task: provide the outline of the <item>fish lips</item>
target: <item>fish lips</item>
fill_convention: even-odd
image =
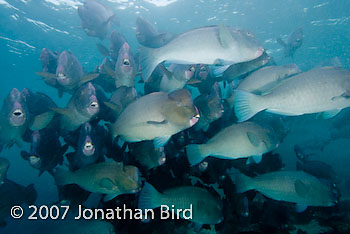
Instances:
[[[196,113],[190,120],[190,126],[192,126],[196,124],[199,120],[200,117],[199,112],[196,106],[194,106],[195,110],[195,114]]]
[[[60,85],[64,86],[69,85],[71,80],[66,76],[66,74],[60,72],[58,73],[57,74],[57,81]]]
[[[17,102],[16,101],[13,109],[11,113],[11,115],[9,119],[12,126],[17,127],[24,125],[24,124],[26,120],[26,116],[21,104],[20,104]]]
[[[100,108],[99,109],[99,104],[97,99],[95,95],[93,95],[89,98],[90,102],[87,108],[87,110],[89,115],[94,115],[98,113]]]
[[[32,167],[37,168],[37,169],[41,167],[42,161],[40,157],[36,155],[33,155],[29,156],[29,162]]]
[[[83,148],[82,150],[85,156],[91,156],[95,153],[96,149],[90,137],[88,136],[87,135],[84,143]]]

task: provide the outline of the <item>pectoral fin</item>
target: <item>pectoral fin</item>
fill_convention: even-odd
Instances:
[[[337,101],[337,100],[345,98],[345,99],[349,99],[350,97],[350,91],[347,91],[345,92],[339,96],[336,96],[331,99],[333,101]]]
[[[34,119],[34,120],[30,127],[30,130],[34,131],[36,130],[40,130],[44,128],[50,123],[53,118],[55,114],[55,112],[53,111],[50,111],[46,112],[36,116]]]
[[[307,206],[302,204],[296,204],[296,212],[299,213],[304,212],[307,208]]]
[[[114,111],[117,111],[119,113],[121,112],[122,108],[120,105],[114,103],[108,102],[104,102],[104,103],[106,106]]]
[[[63,115],[69,116],[71,115],[71,111],[70,110],[66,108],[61,108],[55,107],[50,109],[57,113]]]
[[[233,39],[231,34],[228,30],[224,25],[223,23],[222,23],[219,28],[219,39],[220,43],[223,48],[228,48],[231,43],[232,43]]]
[[[110,201],[111,200],[118,196],[120,194],[106,194],[103,200],[104,200],[104,202]]]
[[[103,189],[104,188],[108,190],[111,190],[115,188],[116,186],[113,182],[113,181],[108,178],[104,178],[100,181],[100,185]]]
[[[159,148],[164,146],[169,140],[172,137],[170,136],[163,136],[155,138],[153,142],[155,147],[155,148]]]
[[[262,155],[255,155],[250,157],[249,157],[246,162],[247,165],[254,163],[258,164],[259,163],[262,161]]]
[[[328,119],[329,119],[337,115],[342,109],[336,109],[334,110],[328,111],[320,113],[317,116],[317,118]]]
[[[98,73],[91,73],[86,75],[81,78],[79,84],[80,82],[80,86],[81,85],[88,82],[93,80],[97,78],[99,75]]]
[[[56,79],[56,75],[52,73],[44,72],[37,72],[34,74],[38,74],[36,75],[43,77],[45,79]]]
[[[96,46],[98,50],[101,54],[102,55],[106,57],[110,56],[109,55],[109,51],[105,46],[100,43],[97,43]]]
[[[247,132],[247,136],[249,140],[253,146],[257,147],[259,146],[261,141],[260,139],[255,133],[251,132]]]
[[[203,81],[193,78],[192,77],[189,81],[188,80],[186,84],[191,85],[200,83]]]
[[[213,75],[216,77],[222,76],[223,74],[231,65],[225,65],[221,66],[216,66],[213,70]]]
[[[168,79],[172,79],[173,77],[173,73],[168,70],[163,64],[160,64],[159,66],[164,73],[167,77]]]
[[[103,65],[103,67],[107,74],[112,77],[115,78],[115,73],[109,66]]]

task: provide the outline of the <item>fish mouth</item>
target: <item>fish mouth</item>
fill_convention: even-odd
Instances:
[[[87,141],[87,143],[86,141],[83,148],[83,152],[86,156],[90,156],[94,154],[95,150],[95,148],[92,142],[91,141]]]
[[[123,65],[126,66],[130,66],[130,60],[127,58],[126,57],[123,61]]]
[[[89,104],[88,108],[88,112],[90,115],[94,115],[94,114],[98,113],[99,109],[99,105],[97,101],[93,101]]]
[[[25,121],[25,117],[24,113],[22,109],[16,108],[18,109],[16,109],[12,112],[12,116],[10,117],[11,123],[14,126],[21,126],[23,125]]]
[[[263,53],[264,52],[264,48],[262,47],[258,48],[258,49],[255,54],[256,57],[254,58],[256,58],[260,57]]]
[[[20,109],[15,109],[12,114],[17,117],[21,117],[19,116],[23,115],[23,111]]]
[[[166,157],[164,151],[159,159],[159,162],[158,160],[159,165],[163,165],[166,161]]]
[[[67,76],[65,75],[67,74],[62,73],[58,73],[57,76],[57,81],[62,85],[67,85],[69,82],[69,80]]]
[[[195,110],[195,114],[196,113],[190,120],[190,126],[192,126],[196,124],[199,120],[200,116],[199,112],[196,106],[194,106]]]
[[[205,171],[208,167],[208,162],[206,161],[202,161],[204,162],[201,162],[198,166],[201,172],[202,170],[202,172]]]
[[[40,157],[34,155],[30,155],[32,156],[29,156],[29,161],[31,166],[35,168],[40,168],[41,164],[41,160]]]
[[[68,77],[63,73],[58,73],[57,78],[60,80],[65,79]]]

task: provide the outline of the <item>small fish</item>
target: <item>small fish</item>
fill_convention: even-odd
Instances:
[[[95,72],[99,74],[99,75],[96,79],[92,80],[92,83],[101,87],[105,92],[110,93],[114,92],[116,90],[115,83],[115,74],[114,72],[115,62],[108,58],[104,58],[102,62],[95,70]]]
[[[130,155],[138,162],[139,162],[141,166],[145,168],[147,170],[157,167],[164,164],[166,162],[166,158],[164,150],[164,147],[159,148],[155,148],[152,142],[150,141],[144,141],[140,142],[132,143],[128,144],[128,146]]]
[[[160,65],[164,73],[160,83],[160,87],[159,91],[164,92],[170,92],[175,91],[175,90],[184,88],[184,87],[188,81],[194,77],[196,67],[195,65],[177,64],[171,64],[168,69],[167,67],[166,69],[162,64]]]
[[[253,157],[253,160],[257,163],[261,161],[263,154],[273,150],[278,147],[278,141],[276,138],[275,134],[271,129],[265,128],[253,122],[245,122],[247,123],[234,124],[223,129],[204,144],[191,144],[186,146],[186,151],[188,159],[191,165],[195,165],[199,163],[208,156],[211,156],[224,159],[232,159]],[[248,164],[251,161],[247,161]]]
[[[118,88],[122,86],[130,87],[134,87],[135,79],[135,78],[137,74],[137,67],[134,59],[133,54],[128,43],[126,42],[125,42],[120,49],[119,52],[118,58],[115,65],[115,84],[116,88]]]
[[[235,183],[237,193],[243,193],[250,190],[255,190],[260,192],[267,197],[275,200],[296,203],[298,212],[303,212],[308,206],[325,207],[336,205],[337,199],[337,194],[332,189],[331,185],[321,182],[320,180],[313,176],[301,171],[278,171],[264,174],[251,178],[243,174],[238,172],[231,174],[231,178]]]
[[[218,119],[223,115],[224,109],[223,105],[222,104],[221,91],[220,87],[218,83],[215,83],[212,88],[212,90],[211,94],[202,94],[195,99],[194,102],[195,105],[198,109],[200,116],[201,116],[197,124],[194,126],[195,130],[201,130],[201,129],[205,132],[208,130],[210,123]]]
[[[296,165],[296,169],[299,170],[303,171],[312,175],[320,179],[325,179],[334,182],[338,181],[337,180],[337,176],[331,165],[328,164],[324,162],[316,160],[311,160],[310,158],[312,154],[306,154],[299,144],[294,146],[294,151],[296,154],[297,160]]]
[[[85,0],[83,5],[78,7],[78,13],[80,18],[82,22],[82,26],[84,30],[87,35],[92,37],[96,37],[103,41],[106,36],[111,25],[114,20],[118,24],[116,17],[112,10],[106,7],[100,3],[94,0]]]
[[[165,45],[159,48],[153,48],[141,47],[140,53],[141,59],[141,69],[143,78],[146,82],[158,64],[164,61],[171,63],[186,64],[226,65],[253,60],[262,55],[264,50],[250,33],[222,26],[211,26],[193,29],[177,36]]]
[[[137,96],[137,92],[135,88],[131,87],[121,86],[113,93],[109,101],[104,103],[111,110],[111,114],[109,114],[113,117],[110,117],[111,121],[112,122],[116,122],[115,121],[119,116],[124,109],[131,103],[136,100]]]
[[[209,66],[205,64],[197,64],[195,73],[196,72],[193,78],[187,82],[187,84],[198,88],[199,92],[202,94],[210,94],[213,86],[216,81],[215,77],[212,76],[212,72]]]
[[[118,118],[116,122],[111,125],[112,137],[120,136],[122,140],[129,142],[137,142],[145,140],[154,140],[154,143],[157,148],[165,145],[172,135],[192,126],[198,121],[199,116],[198,111],[194,105],[190,94],[187,90],[181,89],[171,93],[157,92],[146,95],[138,99],[127,106]]]
[[[214,69],[213,70],[214,76],[218,77],[218,81],[226,80],[229,82],[233,81],[234,79],[238,79],[244,75],[249,73],[269,63],[270,59],[271,59],[269,55],[265,52],[263,52],[263,54],[257,58],[253,60],[246,62],[239,63],[228,66],[218,66]]]
[[[165,190],[163,193],[158,192],[152,185],[146,182],[140,193],[138,205],[139,209],[153,209],[161,206],[162,205],[166,205],[170,207],[174,206],[174,209],[188,209],[192,206],[192,210],[193,212],[191,221],[198,224],[215,224],[220,223],[223,219],[223,205],[220,199],[213,195],[205,189],[193,186],[189,186],[177,187]]]
[[[103,161],[104,159],[103,151],[104,139],[107,134],[104,132],[104,128],[98,125],[91,125],[88,121],[80,127],[79,135],[76,144],[75,148],[75,152],[69,153],[65,155],[70,163],[71,169],[73,171],[77,169],[85,167],[88,165]]]
[[[62,146],[59,140],[59,132],[51,128],[46,128],[40,131],[38,130],[34,131],[31,136],[31,148],[29,152],[22,150],[21,155],[23,159],[27,160],[32,167],[39,170],[39,176],[46,171],[52,174],[53,170],[58,164],[63,165],[63,156],[67,149],[68,149],[68,145]]]
[[[5,181],[7,172],[10,165],[10,163],[8,159],[0,157],[0,188],[1,186],[4,182]]]
[[[259,112],[265,110],[272,113],[288,116],[294,116],[315,113],[320,113],[319,116],[325,119],[331,118],[338,114],[343,109],[350,106],[350,98],[348,98],[350,91],[350,71],[345,69],[330,67],[324,67],[322,68],[317,68],[295,75],[292,79],[287,79],[282,82],[265,95],[257,95],[241,90],[237,90],[235,96],[235,101],[234,110],[239,122],[245,121],[249,119]]]
[[[138,16],[136,20],[136,37],[138,42],[142,45],[146,47],[154,48],[158,48],[164,45],[170,41],[173,37],[173,35],[167,32],[161,33],[159,33],[157,29],[154,27],[152,23],[140,16]]]
[[[69,102],[67,108],[51,108],[55,111],[60,114],[61,114],[60,118],[61,124],[61,129],[67,131],[73,131],[79,128],[81,124],[82,124],[94,118],[99,113],[100,109],[100,104],[97,98],[96,89],[90,82],[80,87],[75,93],[74,93]]]
[[[289,36],[287,42],[282,41],[282,39],[281,38],[277,38],[277,42],[284,47],[284,56],[287,57],[294,57],[294,55],[297,49],[301,47],[303,43],[303,32],[302,28],[298,28]]]
[[[30,131],[40,130],[48,126],[55,117],[55,112],[51,109],[57,107],[56,103],[47,95],[43,93],[39,92],[33,92],[25,87],[21,93],[22,98],[28,110],[29,125]]]
[[[92,164],[80,169],[73,172],[68,171],[58,168],[54,174],[57,185],[77,184],[82,188],[90,192],[95,193],[106,194],[105,201],[108,201],[121,194],[125,194],[134,193],[138,192],[140,188],[140,180],[138,170],[135,166],[125,166],[121,163],[113,162],[104,162],[102,163]]]
[[[83,84],[94,79],[98,77],[98,74],[94,73],[89,74],[85,75],[82,67],[77,59],[72,52],[64,51],[59,55],[57,68],[54,74],[46,72],[39,72],[35,74],[43,77],[46,84],[55,88],[58,90],[59,97],[63,97],[62,96],[64,92],[72,93],[79,87]]]
[[[3,148],[3,146],[10,147],[14,144],[21,146],[23,143],[22,137],[27,129],[29,125],[29,115],[27,107],[24,101],[23,95],[14,87],[4,100],[3,105],[0,111],[0,152]]]
[[[55,73],[57,68],[59,55],[61,53],[57,52],[53,52],[46,48],[43,48],[40,55],[40,60],[42,64],[42,72],[53,73]]]
[[[296,64],[288,64],[281,66],[267,66],[260,69],[252,73],[248,76],[242,80],[237,88],[239,90],[243,90],[252,93],[262,95],[267,93],[274,87],[284,80],[289,78],[291,76],[301,72],[301,71]]]
[[[109,51],[111,58],[115,61],[117,61],[120,49],[126,42],[126,40],[124,36],[120,33],[119,33],[115,30],[112,31],[110,38],[110,46]]]

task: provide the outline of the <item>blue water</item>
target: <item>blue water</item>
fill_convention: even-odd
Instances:
[[[177,34],[196,27],[224,24],[253,32],[262,45],[278,64],[296,63],[305,72],[323,61],[337,56],[344,68],[350,68],[350,4],[348,0],[327,1],[323,0],[263,0],[177,0],[172,1],[110,0],[100,0],[107,6],[113,9],[120,22],[120,26],[112,27],[125,36],[135,54],[139,46],[135,36],[135,25],[136,17],[140,15],[152,22],[159,31],[167,31]],[[98,51],[95,44],[101,41],[96,38],[88,37],[81,28],[81,22],[77,12],[77,7],[84,1],[76,0],[0,0],[0,100],[4,99],[13,87],[20,89],[28,88],[34,91],[43,91],[51,97],[61,107],[65,106],[71,95],[65,94],[63,98],[58,98],[56,90],[46,85],[35,73],[42,69],[39,57],[42,48],[48,48],[54,51],[70,50],[74,53],[86,71],[92,71],[104,58]],[[15,147],[2,151],[0,156],[8,158],[11,164],[8,174],[8,178],[21,184],[26,185],[34,183],[38,193],[37,204],[50,204],[58,200],[57,191],[53,179],[46,172],[38,178],[38,171],[34,170],[19,155],[20,148]],[[332,120],[315,120],[315,116],[305,116],[296,118],[291,127],[291,132],[275,152],[280,154],[287,168],[295,169],[295,158],[292,146],[297,143],[329,136],[329,130],[332,126]],[[332,142],[322,152],[318,152],[318,159],[330,164],[340,177],[349,177],[350,173],[347,165],[350,165],[350,140],[344,138]],[[298,27],[302,27],[304,32],[304,42],[293,58],[284,58],[282,48],[276,41],[277,36],[286,40],[289,34]],[[20,223],[32,223],[23,220],[19,221],[7,218],[7,225],[4,229],[0,229],[0,233],[35,233],[20,227]],[[108,38],[101,42],[107,47],[109,43]],[[157,3],[170,3],[157,7]],[[345,110],[341,115],[350,115]]]

